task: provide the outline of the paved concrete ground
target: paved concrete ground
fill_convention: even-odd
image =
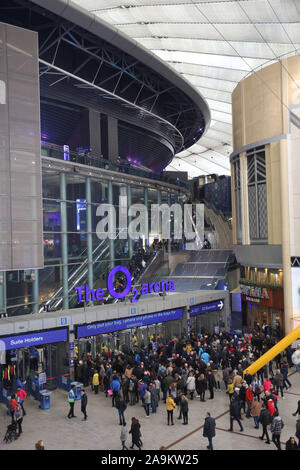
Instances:
[[[66,417],[68,412],[67,393],[60,390],[53,392],[51,398],[51,409],[47,410],[38,409],[38,402],[31,397],[26,398],[25,408],[27,413],[23,421],[23,433],[19,439],[9,444],[4,444],[2,438],[10,421],[4,405],[0,403],[0,450],[33,450],[35,442],[42,439],[47,450],[68,450],[72,449],[83,450],[117,450],[121,448],[120,441],[120,429],[117,409],[111,407],[111,398],[106,398],[103,393],[96,395],[88,388],[88,420],[83,423],[79,401],[75,405],[75,412],[76,418],[70,419]],[[261,430],[254,429],[253,419],[243,419],[244,433],[240,433],[238,424],[234,421],[234,433],[228,432],[229,424],[229,400],[225,392],[215,392],[215,400],[208,400],[204,403],[199,402],[199,398],[189,402],[189,422],[188,426],[183,426],[181,420],[177,420],[178,413],[175,409],[175,426],[167,426],[167,420],[164,402],[160,402],[157,414],[151,415],[150,419],[146,419],[143,407],[139,404],[132,407],[128,405],[125,415],[129,429],[132,416],[139,419],[141,425],[142,437],[145,450],[158,450],[163,446],[170,450],[205,450],[207,445],[207,439],[203,438],[203,431],[202,427],[206,412],[209,411],[216,420],[217,429],[214,441],[215,450],[275,450],[274,444],[267,445],[257,437],[261,434]],[[285,400],[279,399],[278,403],[280,414],[285,424],[282,434],[281,441],[285,443],[289,437],[295,435],[296,418],[291,415],[297,409],[297,403],[300,398],[300,374],[295,374],[292,369],[290,379],[293,387],[285,394]],[[130,434],[126,445],[131,445]]]

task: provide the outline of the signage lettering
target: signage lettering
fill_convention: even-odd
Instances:
[[[80,326],[77,327],[77,339],[93,335],[104,334],[112,332],[117,331],[134,328],[138,327],[143,326],[175,320],[182,318],[182,308],[172,310],[159,312],[131,317],[127,317],[119,319],[97,323]]]
[[[175,285],[173,280],[163,281],[152,283],[145,283],[141,285],[139,290],[136,288],[131,288],[132,283],[131,279],[131,275],[128,269],[123,266],[117,266],[110,271],[107,281],[107,287],[109,292],[112,297],[119,299],[123,298],[131,292],[133,295],[131,302],[137,302],[139,296],[149,294],[175,290]],[[100,301],[103,300],[105,293],[103,289],[90,289],[88,285],[73,288],[77,291],[78,304],[84,301],[87,303],[96,299]],[[124,272],[126,279],[126,288],[121,292],[116,292],[113,285],[114,278],[117,272]]]
[[[30,346],[35,346],[39,345],[52,343],[66,341],[68,340],[68,328],[59,329],[50,331],[43,331],[39,333],[31,333],[15,336],[5,337],[1,337],[0,348],[4,350],[8,350]]]
[[[249,286],[244,285],[240,284],[241,292],[244,295],[252,298],[263,299],[269,300],[268,288]]]
[[[214,311],[219,311],[223,309],[224,305],[224,304],[223,300],[218,300],[213,302],[202,304],[190,306],[190,317],[208,313]]]

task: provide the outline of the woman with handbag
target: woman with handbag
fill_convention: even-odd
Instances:
[[[132,446],[129,448],[132,449],[136,445],[140,451],[142,446],[143,445],[141,439],[141,434],[139,421],[134,417],[133,416],[132,421],[131,428],[129,432],[132,436]]]

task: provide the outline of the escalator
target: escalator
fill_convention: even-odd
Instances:
[[[225,250],[232,250],[233,241],[232,238],[232,228],[230,224],[221,213],[218,213],[214,208],[214,207],[205,203],[204,205],[205,211],[205,218],[215,229],[218,235],[217,240],[218,238],[218,246],[214,248]]]
[[[73,269],[69,270],[68,284],[69,308],[75,307],[77,303],[77,295],[70,295],[74,292],[74,288],[83,284],[87,281],[88,269],[88,261],[86,257],[85,260],[79,265],[74,266]],[[93,251],[92,254],[94,277],[95,281],[97,278],[97,274],[102,273],[107,271],[110,261],[110,250],[109,239],[102,240]],[[59,287],[53,295],[44,303],[39,312],[48,311],[54,311],[62,308],[63,296],[63,287]],[[115,239],[115,248],[117,253],[120,248],[121,243],[125,241],[119,239],[120,232],[119,231]],[[88,250],[86,249],[83,254]]]

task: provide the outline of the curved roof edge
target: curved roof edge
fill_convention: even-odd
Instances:
[[[208,129],[211,121],[211,116],[208,104],[201,94],[192,87],[188,81],[160,59],[153,53],[123,33],[99,18],[94,14],[92,14],[70,0],[33,0],[30,1],[72,22],[96,35],[122,50],[140,61],[168,80],[188,96],[200,109],[205,119],[205,129],[202,135],[204,135]]]

